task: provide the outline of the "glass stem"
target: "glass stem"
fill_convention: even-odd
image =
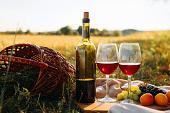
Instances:
[[[106,75],[106,96],[104,97],[109,97],[109,86],[108,85],[109,75]]]
[[[131,77],[132,76],[128,75],[128,99],[131,100],[131,95],[130,97],[131,91]]]

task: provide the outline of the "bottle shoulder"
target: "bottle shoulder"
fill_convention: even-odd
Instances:
[[[89,48],[90,47],[92,49],[96,49],[95,45],[93,45],[95,44],[90,41],[83,41],[77,44],[79,45],[76,46],[77,50],[79,48]]]

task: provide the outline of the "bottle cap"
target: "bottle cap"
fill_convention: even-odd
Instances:
[[[89,18],[89,12],[84,12],[84,18]]]

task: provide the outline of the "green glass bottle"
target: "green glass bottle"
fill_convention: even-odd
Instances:
[[[89,14],[88,12],[84,12],[83,24],[82,29],[82,42],[77,45],[76,50],[76,98],[78,102],[85,103],[91,103],[95,101],[96,89],[95,85],[96,71],[96,66],[95,62],[96,54],[96,49],[94,45],[90,40],[90,23]]]

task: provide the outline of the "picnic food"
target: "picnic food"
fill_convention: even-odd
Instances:
[[[106,87],[106,79],[104,78],[97,78],[96,81],[96,98],[103,98],[106,94],[106,89],[105,91]],[[119,87],[121,83],[122,82],[120,82],[116,79],[112,79],[108,81],[109,91],[109,96],[112,97],[116,97],[118,93],[119,93],[123,90]],[[119,80],[121,81],[120,78]]]
[[[136,81],[131,81],[131,86],[138,86],[138,87],[142,84],[144,84],[144,82],[139,80],[134,80]],[[125,80],[121,86],[122,89],[126,90],[128,87],[127,79],[126,82]],[[119,80],[118,79],[118,81],[119,81]],[[122,80],[121,81],[122,83]]]
[[[154,85],[150,84],[149,84],[143,83],[145,84],[141,84],[139,87],[142,92],[142,94],[149,93],[150,93],[154,96],[158,94],[159,93],[164,93],[165,95],[166,91],[162,89],[161,89]]]
[[[164,90],[156,86],[151,84],[144,83],[139,86],[139,87],[141,91],[141,95],[140,99],[141,104],[143,105],[143,101],[142,103],[141,101],[144,100],[144,104],[145,104],[145,98],[143,100],[143,95],[145,97],[146,93],[147,95],[150,94],[152,95],[154,99],[156,104],[159,105],[163,105],[161,106],[166,105],[167,105],[167,100],[168,102],[167,96],[164,94],[166,94],[166,90]],[[146,98],[146,104],[147,106],[147,101],[148,101],[150,100]],[[152,103],[148,104],[151,105],[151,104]]]
[[[160,93],[155,96],[155,101],[157,105],[164,106],[168,105],[168,99],[166,95],[162,93]]]
[[[166,93],[166,90],[163,89],[154,85],[145,83],[143,85],[142,83],[139,87],[142,93],[141,92],[141,97],[140,98],[144,96],[142,95],[148,94],[148,93],[152,95],[154,98],[156,104],[160,106],[166,106],[168,103],[168,95],[170,95],[170,91],[168,94],[168,90]]]
[[[123,100],[127,98],[128,94],[128,92],[127,91],[123,91],[117,95],[117,100]]]
[[[150,93],[146,93],[144,94],[140,97],[140,101],[141,105],[148,106],[153,104],[154,100],[154,98],[152,94]]]
[[[119,86],[120,85],[111,85],[109,91],[109,96],[113,98],[115,98],[117,95],[118,94],[123,91],[122,90]]]
[[[166,94],[167,97],[170,104],[170,90],[168,90]]]
[[[96,98],[101,98],[105,96],[106,94],[105,88],[102,86],[97,86],[96,89]]]
[[[136,101],[139,100],[139,96],[141,93],[141,91],[138,86],[131,86],[131,90],[130,97],[131,99]],[[128,91],[125,90],[123,91],[117,95],[117,99],[120,100],[122,100],[127,99],[128,95]]]

